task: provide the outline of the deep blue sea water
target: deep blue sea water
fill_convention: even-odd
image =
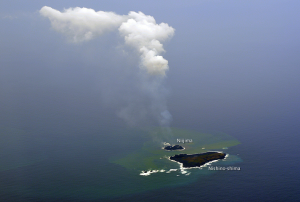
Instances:
[[[80,6],[126,14],[130,11],[142,11],[148,15],[154,16],[158,23],[165,22],[177,30],[171,42],[163,44],[167,51],[163,56],[168,60],[170,68],[162,86],[169,90],[164,101],[173,117],[170,127],[212,133],[225,133],[239,140],[241,144],[228,149],[227,153],[239,156],[243,160],[232,165],[241,167],[240,171],[199,172],[195,169],[190,176],[179,176],[177,181],[166,182],[165,172],[144,177],[111,162],[117,156],[138,151],[147,139],[144,135],[136,132],[136,128],[130,128],[117,116],[117,112],[128,104],[149,104],[148,95],[139,91],[140,77],[134,73],[138,67],[138,58],[133,54],[125,59],[123,55],[117,57],[115,47],[121,45],[114,35],[107,35],[84,44],[71,45],[59,34],[49,30],[50,22],[39,18],[38,10],[46,4],[43,0],[29,3],[2,1],[1,25],[0,92],[0,202],[30,202],[141,201],[300,201],[300,159],[299,148],[300,140],[299,23],[298,1],[265,1],[250,1],[240,4],[215,1],[200,1],[200,6],[193,3],[175,4],[167,2],[156,4],[143,2],[139,5],[137,1],[120,5],[111,0],[111,5],[79,1],[48,2],[51,7],[58,9]]]
[[[151,179],[154,175],[146,177],[132,174],[122,167],[109,162],[110,158],[120,154],[120,149],[124,154],[136,151],[145,140],[143,136],[131,134],[131,129],[127,127],[118,119],[108,113],[106,117],[99,120],[93,118],[86,120],[80,118],[67,121],[55,120],[51,123],[45,123],[41,120],[34,123],[27,119],[27,127],[18,125],[20,129],[26,132],[27,144],[23,151],[31,150],[31,154],[23,153],[18,154],[19,158],[41,154],[42,159],[28,165],[0,171],[0,201],[7,201],[132,201],[242,201],[246,199],[250,201],[295,201],[299,200],[300,175],[298,171],[299,163],[299,125],[295,117],[272,117],[268,120],[253,120],[243,124],[239,124],[233,127],[228,127],[229,123],[224,122],[214,127],[237,138],[242,143],[229,149],[227,153],[239,155],[243,161],[233,165],[241,167],[241,171],[218,171],[205,175],[197,175],[187,183],[180,184],[180,176],[177,184],[161,187],[159,183],[150,188],[143,185],[140,180],[152,183]],[[173,122],[178,127],[196,130],[202,130],[196,125],[192,125],[188,119],[178,120]]]
[[[215,97],[209,92],[204,92],[200,95],[189,93],[174,84],[173,88],[178,87],[169,99],[168,106],[173,118],[171,126],[188,130],[226,133],[237,139],[242,143],[227,150],[229,154],[237,155],[243,160],[233,165],[241,167],[241,171],[218,171],[205,174],[193,170],[190,176],[180,176],[177,181],[170,183],[165,182],[164,173],[145,177],[133,173],[118,165],[111,163],[111,159],[121,154],[125,155],[138,150],[147,139],[133,128],[128,127],[123,120],[117,117],[115,108],[102,104],[94,96],[94,92],[89,92],[84,89],[71,91],[66,95],[64,89],[58,92],[49,90],[44,94],[29,91],[18,99],[8,99],[6,108],[0,116],[1,127],[13,134],[12,138],[5,137],[1,134],[2,141],[1,151],[2,159],[13,159],[18,164],[9,164],[4,160],[0,162],[0,201],[19,201],[26,202],[47,201],[182,201],[245,201],[296,201],[300,199],[300,173],[298,169],[300,165],[299,145],[300,139],[299,108],[298,103],[299,95],[291,91],[280,92],[282,99],[279,94],[254,98],[249,96],[236,98],[216,93]]]

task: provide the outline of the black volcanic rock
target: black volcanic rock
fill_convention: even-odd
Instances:
[[[183,167],[200,167],[200,166],[205,164],[206,163],[214,160],[223,159],[225,158],[226,154],[217,152],[205,152],[207,153],[195,154],[190,154],[192,155],[185,154],[181,154],[170,157],[170,159],[183,164]]]
[[[167,146],[163,149],[170,151],[175,150],[183,150],[184,148],[182,146],[178,145],[174,145],[172,146]]]

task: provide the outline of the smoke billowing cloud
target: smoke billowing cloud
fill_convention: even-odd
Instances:
[[[126,44],[134,48],[139,52],[141,59],[141,68],[146,70],[149,74],[156,75],[160,75],[164,76],[166,71],[169,69],[167,60],[163,58],[160,54],[165,51],[162,42],[172,37],[174,33],[174,28],[170,27],[168,24],[164,23],[157,24],[154,18],[151,16],[146,15],[141,12],[135,12],[131,11],[128,15],[118,15],[112,12],[96,11],[92,9],[78,7],[74,8],[65,9],[63,13],[50,7],[44,6],[40,11],[41,16],[48,17],[54,30],[67,36],[70,41],[76,43],[90,40],[105,33],[118,29],[121,36],[123,36]]]
[[[112,12],[108,12],[100,11],[96,12],[92,9],[84,8],[78,8],[80,7],[65,9],[63,13],[50,7],[44,6],[40,11],[41,15],[48,18],[51,22],[52,28],[61,33],[67,36],[69,40],[76,43],[90,40],[107,32],[112,31],[120,26],[120,24],[126,20],[126,16],[121,16],[116,14]]]
[[[141,76],[142,83],[141,88],[148,95],[151,102],[150,106],[137,108],[140,103],[131,103],[125,108],[119,112],[119,116],[131,123],[135,122],[129,117],[143,117],[148,115],[150,111],[154,111],[159,121],[162,125],[166,125],[170,123],[171,115],[167,110],[165,99],[162,88],[162,80],[169,68],[168,62],[161,54],[165,52],[162,43],[171,38],[174,34],[175,29],[165,23],[157,24],[154,18],[141,12],[135,12],[131,11],[128,15],[119,15],[113,12],[96,11],[92,9],[78,7],[66,9],[62,12],[49,7],[45,6],[39,11],[42,16],[46,17],[50,20],[52,28],[56,31],[65,35],[72,43],[79,43],[91,40],[104,34],[116,31],[123,38],[126,45],[134,49],[140,58],[140,70],[145,74]]]
[[[160,54],[165,51],[161,42],[165,41],[167,39],[172,37],[174,33],[174,29],[165,23],[157,24],[155,20],[152,16],[147,16],[141,12],[138,13],[134,12],[130,12],[128,16],[130,18],[125,22],[123,22],[119,28],[119,31],[122,36],[124,36],[125,42],[126,44],[135,48],[140,52],[142,65],[140,66],[146,69],[149,74],[165,75],[165,72],[169,69],[168,65],[168,61],[158,54]]]

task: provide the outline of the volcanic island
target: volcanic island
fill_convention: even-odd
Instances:
[[[184,150],[185,148],[179,145],[175,145],[171,146],[170,145],[163,148],[168,151],[177,150]]]
[[[173,156],[170,157],[170,160],[172,160],[182,164],[182,166],[186,168],[195,167],[199,167],[207,163],[215,160],[224,159],[226,156],[226,154],[221,152],[205,152],[207,153],[193,154],[180,154]],[[175,150],[181,150],[185,149],[181,146],[179,145],[175,145],[173,146],[167,146],[163,149],[170,151]]]

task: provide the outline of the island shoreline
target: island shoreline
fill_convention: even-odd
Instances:
[[[225,154],[225,157],[222,159],[218,159],[207,162],[204,164],[200,166],[189,167],[185,167],[184,168],[183,163],[182,163],[178,161],[170,159],[172,157],[168,157],[167,159],[180,165],[180,169],[182,174],[186,174],[187,173],[186,169],[202,169],[204,167],[208,167],[206,166],[213,164],[211,163],[218,162],[220,160],[221,160],[225,161],[229,156],[229,154]],[[221,151],[207,151],[209,152],[224,153]],[[196,154],[186,154],[189,155],[198,155]]]

